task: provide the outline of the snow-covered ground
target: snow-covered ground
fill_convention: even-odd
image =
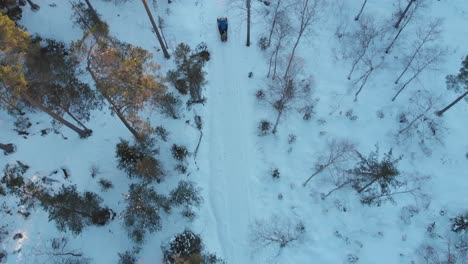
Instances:
[[[416,249],[427,240],[426,230],[429,224],[436,222],[441,233],[449,233],[448,219],[468,209],[468,138],[468,104],[462,101],[442,117],[446,128],[442,144],[430,143],[431,155],[425,155],[415,141],[398,143],[394,136],[398,129],[398,116],[401,110],[412,106],[409,100],[416,90],[428,90],[440,97],[436,109],[443,107],[458,95],[445,89],[445,75],[457,73],[468,46],[468,2],[461,0],[430,1],[430,6],[417,23],[423,23],[431,17],[443,17],[442,45],[447,47],[447,56],[435,69],[424,73],[393,103],[390,99],[396,91],[394,80],[401,70],[399,57],[412,40],[412,27],[404,37],[408,40],[398,46],[387,56],[385,68],[373,75],[355,103],[353,99],[356,88],[346,79],[351,63],[340,58],[336,28],[343,20],[346,28],[352,28],[353,17],[359,10],[361,1],[329,0],[319,20],[311,26],[314,32],[301,41],[297,54],[304,62],[303,73],[313,76],[313,98],[318,99],[314,116],[305,122],[300,114],[290,111],[283,116],[276,135],[257,137],[257,124],[263,118],[274,122],[275,114],[271,105],[256,101],[255,94],[258,89],[267,89],[268,55],[257,47],[258,38],[266,32],[261,3],[254,2],[252,37],[252,46],[245,47],[246,21],[242,3],[225,0],[198,0],[194,2],[177,0],[170,4],[160,1],[153,14],[164,17],[167,25],[164,32],[171,50],[183,41],[193,47],[202,41],[207,43],[211,58],[205,67],[207,82],[204,88],[207,103],[184,110],[184,117],[179,120],[170,120],[158,113],[150,113],[151,122],[165,126],[171,133],[169,143],[159,142],[160,158],[169,175],[162,184],[155,185],[159,193],[166,193],[186,176],[200,187],[204,202],[192,223],[175,214],[163,216],[163,230],[149,236],[140,253],[140,263],[161,263],[160,244],[188,226],[202,235],[206,248],[232,264],[263,263],[347,263],[351,255],[359,258],[358,263],[420,263],[416,256]],[[17,153],[0,157],[0,167],[18,159],[32,167],[28,176],[45,175],[64,166],[73,175],[64,184],[77,184],[79,189],[99,192],[107,205],[118,213],[124,209],[123,199],[129,181],[124,173],[116,168],[115,147],[121,137],[130,140],[131,136],[117,118],[104,109],[95,113],[89,125],[95,131],[90,138],[82,140],[65,128],[59,129],[68,140],[57,134],[40,135],[40,129],[48,127],[49,117],[38,113],[29,116],[34,122],[31,135],[24,139],[13,131],[14,118],[0,112],[0,136],[3,143],[14,143],[17,147]],[[405,173],[418,173],[432,177],[423,189],[431,198],[422,202],[403,195],[396,198],[396,204],[385,203],[378,207],[363,206],[351,188],[338,191],[323,201],[319,195],[333,188],[326,175],[319,175],[303,188],[302,183],[313,173],[315,160],[325,152],[327,142],[334,138],[347,139],[356,143],[358,151],[367,154],[378,144],[382,153],[392,147],[395,156],[404,155],[399,167]],[[96,9],[110,25],[111,35],[156,53],[155,62],[162,65],[162,73],[174,67],[173,62],[164,60],[141,3],[135,0],[119,6],[103,1],[93,1]],[[8,224],[11,233],[1,245],[8,253],[8,263],[37,263],[42,260],[35,253],[47,239],[60,235],[45,213],[39,209],[26,220],[15,214],[1,218],[0,225]],[[71,23],[71,9],[67,1],[37,0],[42,9],[36,13],[26,8],[21,23],[30,32],[67,42],[78,39],[82,32]],[[109,225],[102,228],[91,227],[72,239],[73,246],[80,249],[96,263],[117,263],[117,254],[133,247],[117,218]],[[251,240],[256,221],[270,221],[303,222],[306,231],[304,237],[280,250],[275,246],[264,248]],[[187,175],[180,175],[172,170],[175,164],[170,153],[172,143],[186,145],[192,152],[198,144],[198,131],[184,120],[193,120],[194,114],[202,115],[203,136],[197,157],[192,157]],[[374,15],[379,22],[389,19],[397,1],[369,1],[363,13]],[[221,16],[229,17],[229,40],[225,43],[220,42],[215,19]],[[111,180],[115,187],[110,191],[101,193],[97,181],[100,177]],[[411,205],[420,209],[406,223],[401,216]],[[101,173],[97,179],[91,178],[89,170],[93,164],[100,166]],[[26,234],[23,240],[13,240],[12,235],[18,232]],[[276,167],[280,172],[280,179],[272,179],[271,172]],[[344,114],[350,110],[358,118],[351,120]],[[295,135],[296,142],[288,144],[289,135]],[[384,114],[383,119],[377,116],[378,110]],[[283,53],[289,53],[291,44]],[[13,253],[20,246],[22,251]]]

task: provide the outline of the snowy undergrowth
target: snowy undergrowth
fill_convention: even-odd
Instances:
[[[468,8],[464,1],[433,1],[421,21],[433,17],[443,17],[442,39],[448,50],[446,58],[435,70],[423,73],[395,102],[390,101],[397,89],[393,83],[401,69],[399,58],[407,45],[398,44],[386,58],[386,66],[369,79],[357,101],[353,101],[356,90],[347,79],[351,63],[340,58],[340,45],[335,33],[341,22],[350,30],[354,24],[353,17],[360,7],[359,3],[344,1],[328,1],[321,17],[313,26],[313,32],[300,43],[297,56],[303,62],[302,76],[312,76],[313,100],[317,99],[312,119],[305,121],[296,111],[288,111],[281,118],[276,135],[257,136],[258,121],[265,119],[274,122],[276,116],[270,104],[256,101],[255,94],[258,89],[267,89],[268,55],[256,46],[258,39],[268,28],[260,11],[254,12],[251,47],[245,47],[245,13],[228,0],[204,0],[191,3],[175,1],[171,4],[160,2],[155,14],[164,17],[168,26],[165,31],[170,50],[183,41],[193,47],[202,41],[207,43],[212,59],[206,64],[207,80],[204,91],[208,103],[187,108],[179,120],[171,120],[157,113],[149,113],[152,124],[163,124],[171,133],[169,142],[158,142],[161,162],[169,173],[164,182],[154,186],[165,195],[182,179],[192,180],[201,188],[204,201],[194,222],[190,223],[176,214],[163,216],[162,231],[149,235],[140,255],[140,263],[157,263],[162,259],[161,244],[188,227],[201,234],[206,248],[222,257],[229,263],[369,263],[421,263],[416,250],[430,238],[427,230],[434,221],[438,235],[444,236],[450,233],[449,219],[466,210],[468,183],[466,172],[468,168],[466,135],[468,106],[462,102],[444,116],[443,144],[429,143],[430,155],[425,154],[415,140],[397,142],[395,138],[400,112],[414,104],[409,100],[416,90],[429,90],[441,98],[436,106],[445,106],[455,95],[445,89],[445,75],[458,72],[461,57],[466,55]],[[60,129],[61,134],[40,135],[40,130],[48,126],[49,119],[41,114],[28,115],[32,121],[31,135],[24,139],[13,131],[14,119],[2,112],[0,116],[1,137],[17,146],[17,153],[1,157],[0,166],[19,160],[31,166],[28,176],[45,175],[65,167],[72,173],[69,179],[57,178],[63,184],[77,184],[78,189],[97,192],[104,198],[105,204],[118,213],[124,209],[123,198],[130,180],[116,168],[115,147],[120,138],[130,139],[130,135],[122,124],[106,110],[95,112],[89,125],[95,133],[86,140],[79,139],[64,127]],[[335,187],[328,173],[317,174],[304,188],[303,183],[314,171],[315,161],[327,151],[327,144],[334,139],[347,139],[355,144],[358,151],[366,155],[378,144],[382,154],[392,147],[395,156],[404,155],[399,167],[404,175],[415,173],[431,176],[422,189],[429,197],[418,199],[405,195],[397,196],[394,204],[386,202],[379,206],[362,205],[355,191],[349,186],[335,192],[322,201],[321,196]],[[173,62],[164,60],[141,4],[136,2],[118,6],[96,0],[95,7],[109,24],[111,33],[120,39],[143,47],[156,53],[155,62],[162,65],[162,73],[174,67]],[[7,263],[35,263],[41,260],[35,253],[47,240],[60,234],[44,212],[38,210],[26,220],[14,213],[1,219],[9,226],[10,234],[1,244],[9,254]],[[97,263],[117,263],[117,253],[130,249],[132,245],[118,219],[103,228],[91,227],[72,239],[71,244]],[[53,1],[42,1],[40,11],[34,13],[27,9],[21,22],[29,31],[66,42],[80,38],[81,32],[70,22],[71,10],[67,2],[57,2],[55,7],[49,6]],[[185,145],[192,153],[197,145],[199,135],[193,120],[194,113],[201,115],[203,123],[203,137],[196,160],[191,155],[187,174],[179,175],[172,170],[176,163],[171,156],[171,144]],[[261,241],[252,241],[261,229],[256,224],[288,231],[294,239],[282,247],[277,241],[264,248]],[[364,12],[382,20],[389,18],[395,3],[370,1]],[[229,16],[229,41],[221,44],[215,22],[218,16]],[[114,188],[102,193],[97,181],[101,178],[111,180]],[[89,173],[92,166],[98,166],[100,173],[94,179]],[[19,232],[24,234],[24,239],[14,240],[12,235]],[[21,246],[21,253],[10,253]],[[296,229],[299,222],[304,229]],[[408,32],[407,43],[412,40]]]

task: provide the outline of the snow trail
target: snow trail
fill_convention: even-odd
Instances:
[[[254,177],[252,164],[256,150],[252,142],[252,131],[248,117],[252,115],[251,96],[247,89],[247,72],[242,71],[247,63],[247,58],[241,38],[237,33],[235,18],[229,17],[229,31],[228,42],[222,43],[216,27],[216,15],[225,17],[227,9],[223,0],[208,0],[208,4],[218,10],[209,13],[214,17],[207,17],[207,28],[205,38],[210,45],[211,59],[207,66],[207,105],[209,157],[209,199],[216,223],[218,238],[222,252],[220,253],[228,263],[250,263],[250,252],[247,252],[249,241],[249,228],[251,221],[251,211],[252,201],[249,188],[249,181]]]

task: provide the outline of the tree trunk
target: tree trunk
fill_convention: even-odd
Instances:
[[[356,21],[358,21],[360,16],[362,13],[367,2],[367,0],[365,0],[362,5],[360,10],[356,17],[353,19]]]
[[[284,110],[280,110],[279,112],[278,110],[278,114],[276,119],[275,124],[272,131],[273,134],[276,134],[277,130],[277,127],[279,123],[281,115],[282,115],[283,111]]]
[[[70,112],[68,111],[66,111],[67,114],[84,129],[86,130],[90,130]]]
[[[0,149],[3,150],[5,155],[7,155],[13,153],[15,151],[15,147],[14,144],[8,143],[9,144],[4,144],[0,143]]]
[[[90,0],[85,0],[85,2],[89,9],[91,10],[94,15],[94,16],[98,17],[97,13],[91,3]]]
[[[251,19],[251,0],[246,0],[247,14],[247,35],[246,46],[249,47],[250,45],[250,37]]]
[[[406,15],[406,14],[408,11],[410,7],[415,1],[416,0],[410,0],[410,1],[401,15],[398,20],[395,24],[394,27],[397,28],[399,27],[401,22]]]
[[[354,62],[350,71],[347,77],[348,80],[352,79],[351,78],[351,76],[354,71],[356,66],[365,54],[366,53],[366,49]]]
[[[85,138],[90,136],[92,132],[93,131],[87,130],[83,130],[77,127],[66,120],[61,116],[57,114],[50,109],[48,108],[25,93],[22,93],[22,98],[35,107],[39,108],[41,110],[46,113],[54,119],[64,125],[76,132],[81,138]]]
[[[364,79],[360,87],[356,93],[355,96],[354,101],[357,101],[357,98],[360,93],[365,85],[368,79],[368,78],[372,73],[374,69],[375,68],[371,67],[369,69],[358,81],[362,79]]]
[[[278,0],[277,4],[274,11],[275,12],[273,20],[271,29],[269,35],[268,41],[268,45],[270,45],[272,36],[273,34],[274,28],[275,28],[278,17],[278,13],[279,7],[281,3],[281,0]]]
[[[148,5],[146,0],[142,0],[142,2],[144,6],[151,23],[153,28],[155,32],[161,48],[164,54],[165,59],[169,59],[170,57],[170,56],[165,46],[161,36],[159,32],[158,28],[155,22],[150,9]]]
[[[376,178],[374,179],[370,182],[358,190],[357,192],[360,193],[367,189],[367,188],[376,182],[379,178]]]
[[[137,140],[138,141],[139,141],[143,138],[128,122],[125,117],[114,103],[112,99],[104,92],[102,88],[100,88],[100,83],[99,81],[92,70],[88,67],[86,67],[86,69],[90,74],[92,78],[95,82],[97,88],[108,102],[113,110],[124,124],[129,131],[134,135]]]
[[[441,116],[448,110],[456,104],[466,96],[468,95],[468,91],[467,91],[461,95],[451,103],[447,106],[441,110],[436,112],[437,117],[438,116]]]

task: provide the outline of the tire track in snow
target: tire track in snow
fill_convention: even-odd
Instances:
[[[249,187],[249,180],[252,176],[250,163],[253,159],[252,154],[256,151],[251,143],[250,123],[246,118],[250,114],[249,99],[250,94],[246,91],[247,85],[245,76],[241,76],[244,70],[245,60],[242,60],[243,46],[231,33],[228,43],[221,43],[216,28],[216,15],[222,16],[226,10],[224,0],[212,0],[207,5],[215,6],[207,23],[214,23],[213,32],[209,32],[205,37],[212,48],[209,50],[212,54],[207,77],[209,83],[207,87],[208,96],[207,109],[209,116],[209,172],[209,198],[216,225],[218,240],[224,257],[228,263],[239,264],[250,264],[248,248],[248,233],[251,219],[250,214],[250,205],[251,201]],[[230,33],[234,32],[232,28],[235,23],[230,19]]]

